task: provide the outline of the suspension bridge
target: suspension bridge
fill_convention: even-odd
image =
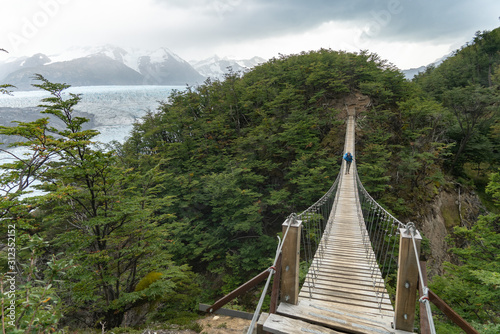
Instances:
[[[276,252],[274,264],[253,279],[207,308],[207,312],[215,312],[228,302],[261,282],[267,281],[247,334],[253,333],[256,326],[258,333],[391,333],[400,334],[413,332],[418,288],[420,296],[420,333],[435,333],[430,306],[430,300],[467,333],[478,333],[457,315],[441,300],[426,287],[425,266],[419,263],[420,242],[421,236],[412,223],[403,224],[380,206],[366,191],[360,181],[354,160],[348,174],[346,162],[343,161],[338,177],[327,193],[313,205],[299,215],[291,214],[283,224],[283,237]],[[344,152],[351,152],[355,157],[355,108],[346,106],[347,116]],[[261,313],[261,307],[274,274],[269,313]],[[385,287],[390,282],[397,287],[395,293],[389,294]],[[308,268],[305,278],[300,275],[301,266]]]
[[[394,310],[385,287],[384,279],[376,261],[376,255],[367,237],[368,233],[363,217],[360,213],[361,207],[357,190],[357,177],[355,162],[347,174],[347,164],[344,162],[333,190],[315,206],[311,207],[294,220],[301,220],[302,232],[305,253],[312,248],[308,240],[311,226],[318,232],[323,226],[313,226],[318,223],[322,225],[325,219],[325,211],[328,217],[304,282],[296,300],[279,304],[276,313],[269,316],[264,323],[263,329],[272,333],[299,333],[303,332],[324,333],[338,333],[343,330],[356,333],[408,333],[404,331],[393,330]],[[355,122],[353,113],[349,113],[348,117],[344,152],[355,153]],[[333,197],[333,203],[328,203],[328,197]],[[322,207],[332,204],[332,210]]]

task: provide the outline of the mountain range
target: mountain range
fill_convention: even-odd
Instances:
[[[412,68],[404,70],[402,70],[403,74],[404,74],[406,79],[411,80],[412,80],[414,76],[421,72],[425,71],[427,67],[431,66],[435,66],[436,67],[442,63],[445,60],[453,55],[453,52],[450,53],[442,57],[437,59],[433,62],[427,65],[418,67],[419,68]]]
[[[244,72],[267,60],[259,57],[237,60],[215,56],[202,60],[196,60],[186,61],[168,49],[162,48],[152,51],[131,48],[127,49],[110,45],[96,47],[73,47],[60,54],[47,55],[40,53],[34,55],[8,59],[0,62],[0,83],[8,83],[14,85],[20,90],[32,90],[33,78],[34,73],[41,74],[50,81],[67,83],[73,86],[124,85],[193,85],[203,83],[207,78],[216,79],[223,79],[228,72]],[[425,70],[426,66],[402,71],[407,79],[412,79],[414,75],[421,71]],[[437,65],[450,55],[446,55],[431,64]]]
[[[256,56],[250,59],[246,59],[240,60],[230,59],[226,57],[222,58],[214,54],[214,56],[200,61],[194,60],[188,62],[201,74],[206,77],[221,79],[223,79],[225,74],[226,74],[230,71],[237,72],[245,72],[261,63],[266,62],[266,59],[262,58]]]
[[[235,71],[245,71],[265,61],[265,59],[255,57],[249,60],[234,60],[215,56],[205,60],[187,62],[168,49],[162,48],[152,51],[147,51],[136,49],[126,49],[109,45],[97,47],[72,48],[61,54],[47,55],[40,53],[27,57],[10,58],[4,61],[0,61],[0,82],[12,84],[20,90],[31,90],[35,73],[41,74],[50,81],[67,83],[73,86],[114,85],[190,85],[203,83],[208,77],[214,79],[222,79],[229,70]]]

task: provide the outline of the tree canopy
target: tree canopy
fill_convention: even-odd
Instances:
[[[129,138],[123,144],[105,145],[95,142],[97,131],[82,129],[87,120],[73,114],[82,96],[65,93],[69,85],[50,82],[40,75],[35,86],[51,94],[41,102],[42,118],[0,127],[0,134],[23,138],[4,149],[14,160],[2,165],[0,215],[3,232],[8,224],[15,225],[22,248],[17,265],[31,263],[21,272],[18,306],[26,309],[16,326],[17,331],[46,330],[64,325],[94,327],[105,321],[109,329],[126,323],[126,314],[154,308],[143,321],[173,317],[193,309],[197,299],[209,303],[271,265],[283,221],[292,212],[300,213],[330,188],[339,170],[342,155],[347,103],[355,103],[357,116],[356,162],[362,183],[376,200],[402,219],[418,217],[437,193],[454,182],[453,177],[462,175],[466,163],[487,161],[489,170],[497,172],[499,135],[499,81],[498,32],[478,32],[472,44],[463,48],[437,68],[429,68],[410,83],[397,68],[368,52],[351,53],[325,49],[274,58],[246,73],[229,72],[223,80],[207,80],[204,84],[171,93],[156,111],[151,111],[135,124]],[[493,287],[498,271],[497,259],[491,256],[497,246],[498,216],[485,216],[473,227],[456,228],[449,241],[458,262],[446,266],[447,274],[436,281],[436,286],[465,316],[481,322],[498,322],[496,294],[484,288],[471,297],[486,308],[476,313],[449,292],[460,285],[473,291],[480,284]],[[494,174],[486,191],[498,202],[498,174]],[[48,114],[65,123],[62,129],[51,125]],[[22,156],[13,154],[10,148],[23,148]],[[240,300],[241,308],[253,301]],[[38,193],[25,196],[35,188]]]

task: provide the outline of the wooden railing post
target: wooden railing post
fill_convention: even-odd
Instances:
[[[292,218],[287,219],[282,225],[283,233],[286,237],[283,243],[282,252],[281,279],[281,301],[294,305],[298,304],[299,284],[299,277],[300,239],[301,235],[302,221]],[[290,223],[290,227],[288,228],[289,223]]]
[[[396,290],[395,311],[395,329],[413,332],[414,326],[416,304],[418,280],[418,264],[417,262],[420,251],[421,236],[416,229],[412,229],[400,228],[400,243],[398,263],[397,286]],[[417,248],[417,254],[415,254],[414,246],[411,233],[414,233],[414,237]]]

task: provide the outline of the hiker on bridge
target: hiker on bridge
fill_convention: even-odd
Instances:
[[[351,153],[350,152],[346,152],[348,153],[345,153],[343,158],[346,162],[346,174],[349,174],[350,167],[353,160],[353,157]]]

